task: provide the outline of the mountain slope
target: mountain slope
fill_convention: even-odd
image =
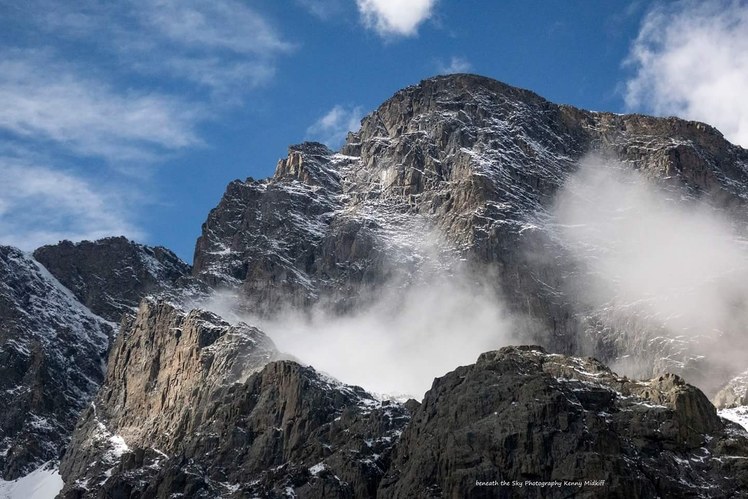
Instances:
[[[57,459],[71,432],[80,411],[95,393],[103,379],[108,342],[113,333],[113,325],[92,313],[34,259],[13,247],[0,247],[0,404],[4,408],[0,413],[0,474],[7,480],[23,476],[47,461]]]
[[[111,321],[119,322],[124,313],[132,313],[143,296],[174,287],[177,281],[190,273],[191,268],[168,249],[143,245],[130,241],[123,237],[111,237],[94,241],[83,241],[75,244],[69,241],[63,241],[55,245],[43,246],[34,251],[34,258],[41,263],[65,286],[73,292],[77,299],[95,313]]]
[[[363,120],[361,130],[350,135],[339,154],[312,142],[291,147],[271,179],[232,182],[218,206],[210,212],[196,246],[193,274],[208,283],[242,289],[244,309],[271,314],[289,304],[295,307],[321,306],[342,313],[364,305],[384,287],[397,288],[437,272],[448,275],[466,264],[491,280],[522,327],[521,335],[554,351],[594,355],[606,361],[623,362],[628,354],[641,362],[635,373],[648,376],[665,368],[686,373],[697,383],[712,382],[700,374],[719,366],[701,364],[699,346],[674,340],[681,332],[651,333],[661,326],[641,320],[618,304],[589,304],[576,289],[590,275],[566,244],[552,210],[560,190],[579,168],[580,160],[592,152],[644,175],[673,199],[699,200],[716,208],[744,231],[748,223],[748,151],[729,143],[709,125],[676,119],[591,112],[554,104],[530,92],[474,75],[453,75],[429,79],[400,91]]]
[[[620,377],[595,360],[546,353],[539,347],[510,347],[481,355],[477,362],[436,379],[423,404],[378,402],[360,388],[343,385],[293,361],[272,362],[246,379],[225,378],[205,357],[218,359],[224,348],[215,347],[232,329],[204,312],[180,312],[163,303],[144,303],[137,319],[117,340],[106,381],[94,404],[84,414],[60,469],[67,485],[61,497],[280,497],[318,498],[479,497],[511,497],[519,489],[499,482],[520,482],[522,497],[745,497],[748,489],[748,432],[721,418],[702,392],[672,374],[641,382]],[[176,325],[184,331],[179,348],[171,331]],[[215,343],[207,344],[199,339],[209,330]],[[177,378],[169,376],[178,365],[186,374]]]
[[[232,181],[219,205],[209,214],[196,248],[193,277],[209,287],[239,290],[238,311],[271,316],[289,306],[302,311],[356,314],[383,293],[400,293],[466,274],[477,287],[488,282],[512,314],[518,337],[540,341],[545,347],[509,347],[481,355],[478,361],[437,379],[421,404],[382,402],[360,388],[342,384],[310,368],[285,359],[263,332],[243,324],[230,325],[214,314],[199,310],[186,311],[166,299],[145,298],[134,316],[127,316],[110,354],[106,378],[94,401],[83,411],[59,470],[65,481],[62,497],[496,497],[741,497],[748,488],[748,433],[720,417],[705,395],[675,374],[661,374],[664,366],[697,378],[710,375],[721,359],[701,353],[698,346],[740,337],[742,287],[728,297],[737,319],[730,329],[686,339],[626,301],[588,302],[580,291],[594,272],[580,262],[555,212],[559,197],[592,152],[602,159],[597,167],[634,171],[657,188],[667,206],[699,201],[725,216],[738,234],[748,221],[748,154],[707,125],[679,120],[595,113],[549,103],[533,93],[469,74],[430,79],[400,91],[369,116],[338,153],[314,142],[291,146],[270,180]],[[652,379],[643,382],[619,376],[596,360],[565,354],[593,353],[610,362],[633,358]],[[101,286],[90,303],[115,311],[122,300]],[[60,271],[74,288],[79,275],[97,275],[99,270],[69,271],[75,258],[68,258]],[[162,290],[176,297],[194,281],[179,276]],[[126,264],[124,285],[141,281]],[[732,366],[714,376],[720,381],[734,374]],[[86,288],[76,288],[82,300],[89,300]],[[472,334],[456,326],[452,334]],[[522,483],[522,490],[500,483]]]
[[[84,412],[73,437],[71,447],[61,463],[61,473],[67,485],[62,497],[98,497],[102,494],[133,494],[139,497],[168,497],[181,493],[193,497],[261,496],[266,497],[284,496],[287,487],[300,489],[309,497],[337,497],[372,496],[386,462],[386,453],[407,419],[403,408],[392,404],[383,406],[360,388],[345,386],[293,361],[271,362],[280,356],[264,333],[244,325],[230,326],[212,313],[198,311],[184,312],[165,302],[144,301],[136,318],[124,327],[112,351],[106,380],[92,406]]]
[[[317,142],[291,146],[270,180],[233,181],[202,227],[192,270],[166,249],[145,247],[122,238],[42,247],[31,257],[11,248],[0,248],[0,400],[9,408],[0,419],[0,462],[4,479],[21,476],[64,453],[59,469],[65,481],[62,497],[478,497],[511,496],[518,491],[492,482],[519,481],[528,497],[740,497],[748,487],[748,433],[721,418],[702,392],[666,370],[682,373],[711,392],[743,369],[748,296],[742,277],[748,266],[730,261],[718,268],[729,286],[713,286],[729,314],[725,329],[703,321],[692,335],[640,307],[648,298],[590,300],[599,271],[581,260],[556,212],[560,195],[574,182],[590,153],[601,159],[594,168],[633,172],[657,188],[665,206],[705,206],[721,216],[740,242],[748,225],[748,152],[729,143],[711,126],[677,119],[590,112],[550,103],[533,93],[469,74],[432,78],[398,92],[367,118],[338,153]],[[230,324],[211,312],[179,308],[214,289],[238,291],[234,311],[272,318],[287,309],[322,317],[356,316],[361,310],[394,315],[415,302],[412,318],[431,313],[421,300],[405,300],[411,290],[430,289],[447,306],[453,291],[434,282],[466,282],[474,300],[494,299],[499,315],[520,339],[543,347],[513,347],[491,352],[435,381],[422,404],[385,401],[286,358],[262,331],[242,323]],[[618,376],[598,361],[571,355],[591,354],[652,379],[642,382]],[[719,403],[742,404],[743,380],[737,377]],[[450,319],[447,333],[468,340],[473,328]],[[672,273],[699,274],[703,268],[686,264],[667,268]],[[692,315],[704,315],[714,303],[690,302]],[[600,480],[593,484],[532,485],[537,482]],[[354,321],[351,334],[377,335]],[[611,248],[601,243],[590,251],[594,260]],[[122,332],[93,312],[112,320],[122,318]],[[614,268],[617,280],[633,268]],[[510,336],[497,333],[496,348]],[[615,208],[603,217],[620,217]]]
[[[619,377],[598,361],[546,353],[541,347],[508,347],[481,355],[474,365],[462,367],[436,380],[398,443],[392,465],[377,497],[525,497],[596,497],[637,498],[660,497],[745,497],[748,493],[748,432],[720,418],[703,393],[676,376],[667,374],[647,381],[637,381]],[[525,487],[499,486],[500,482],[519,482]],[[491,484],[478,487],[476,481]],[[558,485],[541,485],[556,481]]]

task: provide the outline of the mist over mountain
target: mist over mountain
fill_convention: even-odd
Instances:
[[[493,313],[498,347],[504,338],[542,344],[557,352],[593,355],[635,376],[650,376],[665,369],[683,374],[712,391],[739,366],[745,348],[732,337],[742,335],[745,261],[747,154],[707,125],[681,120],[593,113],[550,103],[535,94],[480,77],[462,75],[430,79],[399,92],[363,120],[361,129],[351,136],[338,154],[317,143],[292,146],[271,179],[232,182],[219,205],[209,215],[196,248],[194,273],[197,277],[240,294],[234,305],[240,315],[259,317],[290,307],[309,311],[314,331],[337,330],[336,316],[352,316],[366,323],[360,311],[389,298],[404,302],[432,292],[434,282],[456,282],[435,300],[439,309],[462,308],[459,282],[475,282],[475,302],[465,318]],[[736,363],[703,355],[703,349],[718,337],[735,351]],[[382,346],[390,343],[386,324],[363,336]],[[404,318],[405,327],[390,327],[407,344],[407,329],[418,330],[414,321]],[[454,336],[446,321],[439,320],[433,338]],[[382,316],[397,322],[401,310],[392,304]],[[477,324],[462,336],[482,339],[484,328]],[[716,368],[721,372],[716,380],[707,379]],[[422,305],[424,318],[435,315]],[[649,306],[631,306],[650,299]]]
[[[58,497],[512,497],[500,480],[559,484],[526,486],[527,497],[744,497],[748,488],[748,434],[743,427],[719,416],[709,397],[733,419],[744,408],[748,349],[748,153],[706,124],[678,119],[591,112],[549,102],[534,93],[475,75],[459,74],[428,79],[398,92],[363,120],[338,152],[312,141],[292,146],[269,179],[234,180],[203,224],[191,268],[165,248],[151,248],[119,238],[42,247],[30,256],[8,247],[0,320],[0,369],[18,382],[4,392],[5,403],[25,408],[2,427],[2,479],[15,479],[52,460],[65,483]],[[43,375],[79,391],[61,401]],[[22,457],[15,449],[24,442],[45,442],[44,450]],[[35,303],[44,314],[27,314],[28,303]],[[39,431],[42,416],[54,432]]]

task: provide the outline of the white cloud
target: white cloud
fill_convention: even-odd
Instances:
[[[48,32],[63,38],[93,43],[103,55],[116,58],[130,70],[140,72],[150,76],[168,77],[209,88],[222,100],[231,93],[244,95],[248,89],[267,82],[274,75],[277,58],[295,49],[266,19],[243,3],[232,0],[219,0],[211,2],[163,0],[156,1],[134,0],[119,3],[89,2],[80,6],[61,6],[40,0],[34,9],[48,14],[33,21]]]
[[[650,12],[644,19],[638,36],[631,49],[627,62],[636,69],[636,74],[627,82],[625,97],[627,107],[632,110],[641,110],[663,115],[677,115],[690,119],[705,121],[717,127],[733,142],[748,147],[748,100],[745,93],[748,86],[748,6],[745,2],[721,0],[712,2],[683,1],[676,3],[666,3]]]
[[[285,312],[274,319],[260,324],[282,350],[347,383],[355,384],[378,393],[409,396],[420,400],[436,378],[462,365],[473,363],[481,353],[521,341],[514,334],[513,320],[506,312],[490,284],[464,275],[437,275],[430,276],[427,282],[416,283],[404,289],[386,286],[379,290],[373,302],[348,316],[334,315],[315,309],[308,314]]]
[[[154,148],[172,150],[194,145],[199,142],[195,129],[200,113],[195,105],[177,98],[152,92],[118,90],[104,82],[82,77],[70,68],[52,62],[49,58],[35,52],[25,51],[0,61],[0,103],[0,128],[20,138],[38,142],[52,141],[77,154],[103,157],[110,160],[142,159],[151,155]]]
[[[263,16],[237,0],[200,1],[196,0],[129,0],[122,2],[87,0],[69,5],[47,0],[30,0],[23,9],[10,9],[0,26],[18,34],[4,42],[0,52],[0,127],[18,136],[53,141],[77,154],[102,156],[107,159],[138,159],[151,154],[153,147],[174,150],[199,144],[197,125],[216,115],[221,109],[242,101],[249,89],[269,81],[274,75],[277,58],[294,49]]]
[[[437,69],[440,74],[447,74],[464,73],[468,72],[472,70],[472,64],[467,60],[461,57],[453,56],[447,64],[442,61],[437,62]]]
[[[238,0],[202,2],[195,0],[128,0],[120,2],[89,0],[65,4],[51,0],[27,0],[22,7],[5,9],[0,19],[0,31],[9,33],[0,43],[0,172],[3,188],[0,197],[0,242],[29,248],[63,238],[78,239],[120,234],[136,237],[141,233],[131,215],[149,189],[148,176],[156,162],[203,143],[199,127],[245,100],[250,90],[273,79],[278,58],[294,49],[264,17]]]
[[[365,287],[359,290],[360,305],[348,314],[335,313],[322,304],[301,312],[292,306],[284,307],[274,316],[259,318],[242,311],[241,298],[231,292],[220,292],[191,306],[213,311],[230,321],[241,321],[258,326],[271,337],[279,349],[346,383],[359,385],[370,391],[393,395],[405,395],[420,399],[436,377],[465,364],[473,363],[481,353],[511,344],[527,343],[529,339],[521,335],[517,320],[505,307],[502,297],[496,290],[497,274],[491,269],[484,268],[478,275],[442,251],[447,245],[437,233],[426,227],[417,232],[422,235],[407,252],[415,251],[426,258],[422,266],[407,282],[395,278],[372,289]],[[396,268],[405,262],[396,258],[388,262]]]
[[[176,43],[201,49],[226,50],[237,53],[265,55],[270,52],[280,52],[290,49],[290,45],[282,40],[266,20],[243,3],[232,0],[224,0],[207,2],[195,0],[133,0],[132,4],[136,9],[144,26],[151,26],[157,34]]]
[[[349,131],[357,131],[360,127],[360,122],[363,115],[361,107],[354,107],[350,108],[340,105],[336,105],[307,129],[306,134],[309,139],[316,140],[325,144],[334,149],[340,147],[344,141]]]
[[[387,38],[394,36],[411,36],[415,35],[420,24],[429,18],[432,14],[436,0],[357,0],[357,5],[363,22],[366,27],[374,30],[381,36]]]
[[[322,20],[328,20],[341,15],[345,10],[343,0],[296,0],[296,2],[312,14]]]
[[[45,244],[55,243],[63,239],[76,240],[87,239],[91,240],[112,235],[125,235],[132,238],[141,238],[144,234],[132,223],[127,201],[127,189],[110,189],[99,182],[95,184],[73,173],[50,167],[33,164],[11,157],[0,157],[0,176],[3,180],[3,188],[0,192],[0,244],[11,245],[29,251]]]
[[[690,199],[674,186],[657,185],[644,175],[625,165],[592,156],[582,161],[579,170],[567,181],[556,200],[554,215],[561,241],[582,266],[583,272],[567,283],[582,300],[596,309],[604,327],[619,327],[628,334],[620,341],[633,344],[641,339],[655,336],[671,349],[664,352],[679,361],[692,356],[737,372],[744,370],[748,344],[744,329],[748,319],[748,244],[745,233],[719,211],[705,203]],[[718,373],[707,370],[693,373],[701,388],[712,389],[724,381]],[[645,365],[645,371],[628,371],[631,376],[651,375],[652,365]],[[622,359],[631,363],[626,369],[636,366],[637,359]],[[656,350],[658,341],[652,341],[649,346]]]

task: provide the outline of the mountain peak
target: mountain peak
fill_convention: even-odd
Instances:
[[[334,152],[325,145],[318,142],[305,142],[288,147],[288,156],[278,162],[273,178],[279,180],[297,180],[310,185],[325,186],[333,189],[339,182],[339,176],[337,172],[327,166],[330,162]]]
[[[431,88],[447,92],[458,93],[473,91],[487,91],[496,94],[500,94],[512,97],[518,99],[539,99],[545,101],[541,96],[529,90],[514,86],[496,79],[476,74],[468,73],[457,73],[446,75],[439,75],[425,79],[415,85],[407,87],[399,92],[406,92],[412,89],[425,88]]]

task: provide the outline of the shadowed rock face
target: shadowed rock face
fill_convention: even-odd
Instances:
[[[34,251],[34,258],[41,263],[66,287],[71,290],[77,299],[96,314],[111,321],[119,322],[125,313],[132,313],[143,296],[172,288],[179,279],[190,274],[191,267],[182,261],[171,251],[162,247],[150,247],[133,242],[123,237],[112,237],[93,241],[75,243],[64,241],[54,245],[44,246]]]
[[[393,461],[379,488],[378,497],[596,497],[637,498],[660,497],[745,497],[748,490],[748,433],[719,417],[703,393],[671,374],[646,381],[635,381],[619,377],[595,360],[547,354],[539,347],[509,347],[481,355],[475,365],[462,367],[436,380],[398,443]],[[476,486],[476,482],[502,481],[565,481],[604,480],[604,485],[545,487],[529,485],[523,488]]]
[[[103,379],[108,338],[113,334],[111,325],[82,306],[61,284],[30,256],[14,248],[0,246],[0,477],[8,481],[25,475],[47,461],[57,459],[69,437],[79,413],[94,394]]]
[[[232,181],[219,205],[210,212],[196,246],[193,274],[207,283],[241,289],[246,309],[271,313],[285,306],[308,307],[318,304],[343,313],[365,303],[385,285],[402,286],[432,272],[451,273],[460,261],[484,274],[497,276],[494,283],[513,315],[523,321],[521,334],[556,352],[593,355],[608,362],[629,354],[642,361],[644,376],[674,368],[700,382],[699,371],[715,370],[716,365],[701,365],[696,351],[652,342],[651,328],[629,325],[635,322],[602,320],[607,312],[579,301],[573,285],[583,273],[549,221],[551,207],[560,187],[577,170],[578,160],[592,151],[621,161],[681,196],[707,201],[747,224],[748,151],[729,143],[709,125],[676,119],[591,112],[553,104],[533,93],[471,74],[432,78],[400,91],[363,120],[361,130],[351,135],[338,154],[315,142],[292,146],[269,180]]]
[[[205,361],[203,351],[222,341],[222,332],[204,325],[188,333],[200,312],[183,313],[163,304],[143,304],[138,318],[120,338],[111,358],[111,370],[94,405],[83,414],[61,468],[66,484],[62,497],[212,497],[388,498],[407,497],[515,497],[517,488],[476,486],[476,482],[509,481],[605,481],[583,486],[568,484],[553,488],[525,485],[521,497],[740,497],[748,488],[748,433],[720,418],[703,393],[672,374],[641,382],[619,377],[596,360],[548,354],[539,347],[510,347],[481,355],[476,364],[460,368],[436,380],[422,403],[378,402],[360,388],[343,385],[293,361],[276,361],[233,384]],[[173,323],[181,316],[183,350],[166,355],[173,341],[162,327]],[[140,349],[160,349],[146,357],[162,359],[157,370],[142,364]],[[205,346],[199,331],[216,331],[215,342]],[[184,374],[178,379],[169,375],[177,367]],[[156,378],[144,387],[137,379]],[[147,341],[158,330],[162,340]],[[254,345],[264,345],[257,331]]]

